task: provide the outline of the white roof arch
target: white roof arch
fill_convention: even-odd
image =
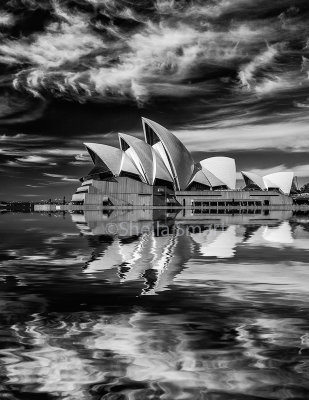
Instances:
[[[152,185],[154,184],[156,179],[158,179],[173,183],[173,179],[166,168],[164,163],[160,157],[149,144],[135,137],[125,134],[119,133],[119,137],[121,149],[129,156],[136,167],[140,171],[141,175],[145,177],[146,182]]]
[[[202,170],[204,174],[210,183],[211,187],[225,186],[224,185],[226,184],[223,182],[208,170],[207,169],[202,167]]]
[[[94,164],[99,164],[106,166],[106,171],[110,171],[114,176],[118,176],[120,173],[121,164],[123,155],[123,152],[119,149],[111,146],[95,143],[84,143],[85,146],[91,157]]]
[[[157,178],[158,179],[172,183],[173,183],[173,179],[166,167],[163,161],[159,155],[153,150],[154,173],[153,180],[153,184]]]
[[[194,182],[207,186],[211,187],[212,186],[210,182],[206,176],[203,170],[201,169],[200,169],[196,171],[196,172],[193,176],[188,185],[188,187]]]
[[[251,172],[241,171],[241,173],[245,181],[245,182],[247,186],[250,181],[257,186],[262,190],[266,189],[266,188],[263,177],[255,173]]]
[[[94,164],[100,166],[105,170],[111,172],[115,176],[119,176],[122,171],[125,172],[131,173],[135,175],[140,176],[139,172],[130,159],[122,150],[108,145],[99,144],[95,143],[84,143],[85,146],[91,157]]]
[[[180,140],[164,127],[157,123],[146,118],[142,118],[143,128],[146,142],[152,146],[162,159],[166,167],[173,178],[176,190],[185,190],[192,176],[194,169],[194,162],[192,156]]]
[[[264,183],[267,189],[275,187],[280,189],[284,194],[290,194],[290,193],[292,186],[294,177],[294,173],[289,171],[287,172],[279,172],[266,175],[263,177]]]
[[[123,133],[119,133],[119,140],[121,149],[128,155],[136,167],[139,171],[144,180],[149,184],[153,184],[153,151],[152,147],[143,141],[137,138]]]
[[[212,174],[220,181],[230,189],[236,189],[236,168],[235,159],[228,157],[211,157],[200,161],[200,163],[204,169],[208,170]]]

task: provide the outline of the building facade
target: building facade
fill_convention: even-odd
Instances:
[[[142,118],[145,141],[123,133],[119,133],[119,148],[95,143],[85,143],[86,148],[90,155],[94,165],[89,174],[81,179],[81,185],[72,196],[72,205],[96,208],[107,207],[190,207],[196,208],[225,207],[265,207],[275,205],[292,205],[292,200],[289,195],[292,185],[294,176],[292,172],[284,172],[261,177],[251,172],[242,172],[246,186],[244,190],[236,190],[236,169],[235,160],[229,157],[211,157],[194,163],[193,157],[180,140],[165,128],[157,123],[146,118]]]

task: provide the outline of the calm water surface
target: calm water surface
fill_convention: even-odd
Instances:
[[[203,399],[208,400],[309,399],[309,215],[278,212],[242,215],[208,215],[187,213],[167,214],[157,211],[124,212],[46,215],[32,214],[0,214],[0,258],[1,262],[0,275],[0,398],[7,399],[133,400],[138,399]]]

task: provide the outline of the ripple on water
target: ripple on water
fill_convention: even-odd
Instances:
[[[28,224],[27,237],[16,228],[14,240],[0,244],[0,253],[4,255],[1,271],[0,312],[0,397],[17,400],[50,399],[80,400],[99,399],[160,399],[164,400],[185,399],[221,400],[258,399],[309,399],[309,358],[308,277],[307,258],[309,233],[306,222],[279,221],[270,225],[234,224],[225,227],[205,226],[198,232],[196,226],[182,236],[179,227],[170,230],[166,237],[145,233],[129,238],[77,235],[72,221],[62,221],[59,230],[56,224],[47,224],[43,216],[37,223],[36,218],[22,223]],[[14,233],[14,225],[9,230]]]

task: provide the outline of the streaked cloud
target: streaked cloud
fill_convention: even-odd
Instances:
[[[38,155],[28,155],[30,156],[20,157],[22,158],[17,158],[17,162],[18,161],[25,163],[34,163],[44,164],[49,161],[49,158],[40,156]]]
[[[207,151],[211,152],[224,151],[261,149],[259,150],[275,148],[273,149],[287,150],[292,152],[307,151],[309,147],[308,122],[302,122],[262,124],[225,127],[207,127],[195,129],[189,130],[185,129],[174,132],[187,146],[191,151],[197,151],[201,150],[201,143],[203,143],[203,148]]]
[[[22,134],[23,133],[19,133],[11,136],[4,134],[0,135],[0,142],[8,142],[13,143],[11,142],[19,141],[21,139],[25,138],[26,135]]]
[[[275,152],[292,152],[294,167],[307,165],[302,158],[294,155],[308,151],[306,110],[309,106],[309,28],[308,24],[309,12],[306,0],[286,0],[270,2],[266,0],[223,0],[213,1],[139,0],[135,2],[118,0],[47,0],[43,2],[32,0],[11,0],[0,5],[0,60],[1,64],[0,87],[0,166],[8,173],[25,176],[29,185],[37,186],[33,179],[43,172],[38,168],[44,164],[47,172],[58,176],[45,176],[47,184],[55,186],[86,173],[90,160],[81,144],[89,139],[112,145],[117,145],[116,131],[124,131],[142,137],[139,119],[142,114],[174,131],[193,152],[205,154],[235,152],[261,151],[261,168],[265,159],[264,151],[272,149],[273,166],[284,165]]]
[[[76,178],[60,174],[44,173],[42,174],[48,177],[56,178],[62,181],[69,182],[77,182],[80,180]]]
[[[14,15],[4,11],[0,11],[0,30],[2,26],[3,27],[11,27],[15,22],[15,17]]]
[[[256,74],[261,68],[266,66],[270,64],[275,58],[278,53],[278,49],[274,46],[269,46],[266,50],[254,57],[250,62],[243,66],[239,72],[239,78],[242,85],[247,87],[249,90],[254,82],[255,82],[256,78],[255,79]]]
[[[146,11],[152,4],[144,4],[143,14],[140,7],[118,1],[105,2],[94,0],[84,1],[93,5],[96,11],[87,12],[77,7],[70,9],[66,2],[51,1],[47,3],[53,17],[42,32],[34,32],[28,36],[16,39],[6,38],[0,46],[0,61],[9,66],[16,66],[19,70],[15,75],[13,83],[16,90],[25,90],[35,98],[42,98],[46,91],[54,96],[67,97],[82,101],[89,99],[96,101],[127,99],[134,98],[139,104],[157,95],[173,96],[172,91],[179,88],[178,95],[188,96],[188,91],[183,88],[183,80],[203,77],[203,81],[212,80],[211,74],[207,79],[208,66],[216,66],[226,69],[229,75],[237,73],[241,84],[249,89],[253,87],[258,74],[268,74],[263,69],[272,63],[283,48],[288,48],[281,35],[283,13],[278,11],[278,18],[270,18],[258,21],[251,18],[245,21],[238,17],[237,12],[255,7],[252,2],[237,1],[233,2],[223,0],[213,4],[202,4],[198,1],[189,3],[169,1],[157,1],[152,3],[158,18]],[[220,18],[225,14],[230,14],[235,17],[222,24]],[[114,22],[118,17],[127,22],[121,26]],[[99,15],[104,15],[106,20],[104,24],[100,21]],[[288,13],[288,21],[298,16]],[[195,95],[194,87],[191,82],[191,95]],[[217,72],[216,80],[222,76]],[[130,27],[130,21],[136,24]],[[219,88],[220,81],[216,81]]]

